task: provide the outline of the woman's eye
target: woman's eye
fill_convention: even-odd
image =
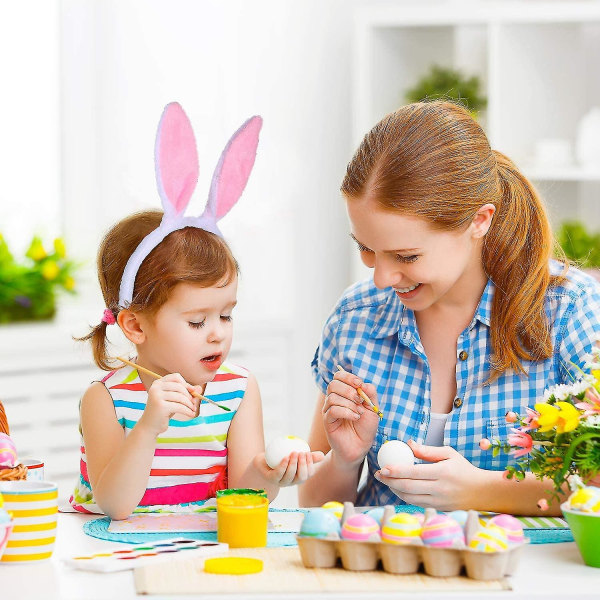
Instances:
[[[221,315],[221,319],[226,322],[231,322],[232,320],[232,316],[230,315]]]
[[[396,255],[396,260],[401,261],[399,262],[410,263],[415,262],[419,257],[419,255],[412,255],[408,256],[400,255]]]
[[[198,329],[204,326],[206,319],[206,318],[199,322],[191,322],[193,321],[188,322],[189,326],[195,329]]]

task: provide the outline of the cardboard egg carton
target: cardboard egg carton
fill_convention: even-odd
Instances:
[[[438,577],[450,577],[460,575],[464,567],[467,577],[479,580],[488,580],[499,579],[515,572],[523,546],[528,542],[510,546],[506,551],[487,552],[466,547],[445,548],[433,547],[415,543],[403,545],[387,543],[377,540],[360,541],[340,539],[336,537],[318,538],[298,535],[297,539],[303,564],[308,568],[332,568],[338,566],[338,559],[344,569],[355,571],[377,570],[381,564],[384,571],[393,574],[413,574],[419,571],[421,564],[427,575]],[[474,511],[469,511],[469,516],[465,528],[468,541],[479,528],[479,515]],[[351,503],[346,502],[342,522],[355,511]],[[386,506],[382,524],[395,513],[394,506]],[[426,512],[426,516],[432,513]]]

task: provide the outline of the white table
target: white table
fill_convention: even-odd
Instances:
[[[126,600],[138,597],[164,599],[166,596],[136,596],[132,570],[109,574],[102,574],[72,569],[63,563],[60,558],[91,553],[115,547],[119,543],[95,539],[84,534],[82,528],[84,522],[97,517],[77,514],[59,514],[58,533],[54,555],[49,561],[28,565],[18,565],[0,564],[0,600],[95,600],[99,599]],[[574,543],[531,545],[525,548],[517,574],[511,578],[513,591],[481,593],[468,593],[389,595],[390,598],[408,598],[422,600],[426,598],[445,599],[502,600],[526,600],[537,598],[548,600],[572,598],[583,600],[600,598],[600,570],[584,566]],[[347,595],[324,594],[317,596],[305,596],[314,600],[335,600],[351,597],[364,599],[372,597],[381,600],[383,595],[371,596],[367,594]],[[302,600],[302,595],[293,595],[282,592],[281,597],[296,600]],[[182,596],[172,596],[171,598],[181,600]],[[222,595],[213,598],[226,598]]]

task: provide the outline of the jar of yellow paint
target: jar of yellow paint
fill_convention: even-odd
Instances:
[[[265,547],[267,542],[268,514],[268,498],[253,492],[242,490],[237,493],[229,493],[225,495],[218,495],[216,500],[217,508],[217,537],[219,542],[227,543],[231,548],[242,547]]]

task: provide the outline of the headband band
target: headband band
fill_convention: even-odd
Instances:
[[[222,153],[213,176],[207,204],[202,214],[197,217],[185,217],[184,213],[197,183],[199,170],[196,144],[191,124],[181,106],[176,102],[166,105],[159,123],[155,146],[155,167],[158,190],[164,213],[161,224],[142,240],[127,262],[121,281],[119,293],[119,308],[127,308],[132,301],[136,275],[143,261],[150,253],[168,234],[185,227],[200,228],[223,237],[216,223],[229,212],[239,199],[246,185],[254,164],[262,120],[260,116],[251,117],[232,136]]]

